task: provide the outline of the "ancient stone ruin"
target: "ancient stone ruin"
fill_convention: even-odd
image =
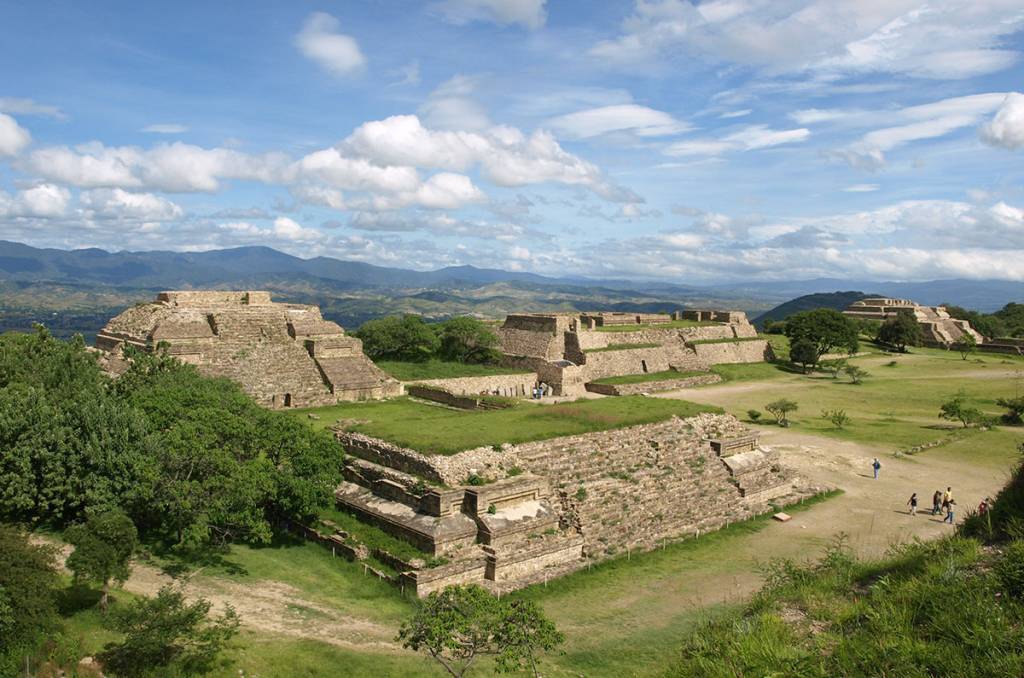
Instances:
[[[656,548],[674,539],[696,536],[813,494],[817,489],[805,487],[779,463],[774,452],[758,445],[758,436],[729,415],[702,414],[694,417],[532,442],[474,449],[448,456],[424,454],[339,427],[334,434],[350,456],[346,459],[345,481],[335,494],[340,507],[446,562],[431,568],[418,563],[401,564],[398,583],[421,596],[450,584],[475,582],[500,592],[544,581],[617,555]]]
[[[943,306],[932,307],[920,305],[910,300],[883,298],[867,298],[852,303],[843,313],[848,317],[862,319],[882,321],[895,317],[902,311],[910,311],[921,327],[926,345],[943,346],[954,344],[965,334],[971,334],[978,344],[985,343],[985,338],[970,326],[969,321],[952,318]]]
[[[165,343],[169,354],[196,367],[205,375],[232,379],[262,405],[275,408],[323,405],[344,401],[381,398],[401,394],[401,384],[376,367],[362,351],[362,343],[333,322],[324,320],[317,306],[272,302],[268,291],[169,291],[159,293],[155,302],[136,305],[113,318],[97,336],[96,347],[107,354],[105,361],[111,371],[124,370],[123,349],[128,345],[148,352]]]
[[[771,348],[741,311],[693,311],[664,314],[588,313],[510,314],[498,331],[506,363],[535,372],[540,380],[551,387],[553,394],[569,396],[580,395],[589,390],[604,392],[594,381],[608,377],[675,371],[688,373],[707,372],[711,366],[726,363],[759,362],[772,358]],[[689,385],[708,382],[708,378],[690,381]],[[601,331],[612,326],[617,331]]]

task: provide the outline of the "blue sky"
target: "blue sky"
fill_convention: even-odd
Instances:
[[[759,0],[578,2],[574,0],[472,0],[328,2],[56,2],[0,3],[0,237],[40,246],[196,250],[262,243],[303,257],[322,255],[418,269],[464,264],[564,275],[616,276],[684,282],[828,277],[903,280],[961,277],[1024,279],[1024,6],[1017,0],[960,2]]]

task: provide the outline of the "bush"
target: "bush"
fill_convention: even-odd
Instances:
[[[994,570],[1003,588],[1008,594],[1017,598],[1024,598],[1024,541],[1014,540],[1006,548],[1004,552],[994,565]]]
[[[799,405],[795,402],[787,399],[779,399],[766,405],[765,409],[775,417],[777,424],[783,427],[789,427],[789,422],[788,417],[789,413],[797,410]]]
[[[1024,396],[1019,396],[1015,398],[1001,398],[996,400],[997,405],[1006,409],[1007,411],[1001,418],[1004,424],[1017,425],[1024,423]]]
[[[863,379],[870,376],[869,372],[861,368],[854,365],[846,365],[844,371],[851,380],[851,383],[858,385],[862,383]]]
[[[822,417],[832,423],[835,428],[842,429],[851,422],[850,417],[846,414],[845,410],[839,409],[835,409],[833,410],[822,410]]]
[[[747,413],[749,420],[756,423],[761,418],[762,414],[759,410],[753,409],[748,409]]]

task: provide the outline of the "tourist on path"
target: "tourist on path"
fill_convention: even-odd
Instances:
[[[947,487],[947,490],[943,493],[942,504],[942,508],[946,509],[953,500],[953,495],[951,487]]]
[[[877,479],[881,465],[878,459],[874,457],[872,464],[873,471],[874,475],[874,479]]]
[[[918,502],[917,496],[914,492],[906,504],[910,507],[910,515],[915,516],[916,514]]]
[[[937,515],[941,512],[942,508],[942,494],[941,490],[936,490],[933,496],[933,504],[932,515]]]
[[[954,518],[955,500],[950,499],[947,505],[947,514],[943,522],[947,522],[954,525]]]

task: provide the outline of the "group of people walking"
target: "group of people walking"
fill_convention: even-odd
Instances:
[[[953,524],[955,520],[955,510],[956,504],[951,487],[947,487],[946,491],[936,490],[932,497],[932,504],[931,516],[945,514],[943,521]],[[918,503],[917,493],[913,493],[907,503],[910,508],[910,515],[916,515]]]

